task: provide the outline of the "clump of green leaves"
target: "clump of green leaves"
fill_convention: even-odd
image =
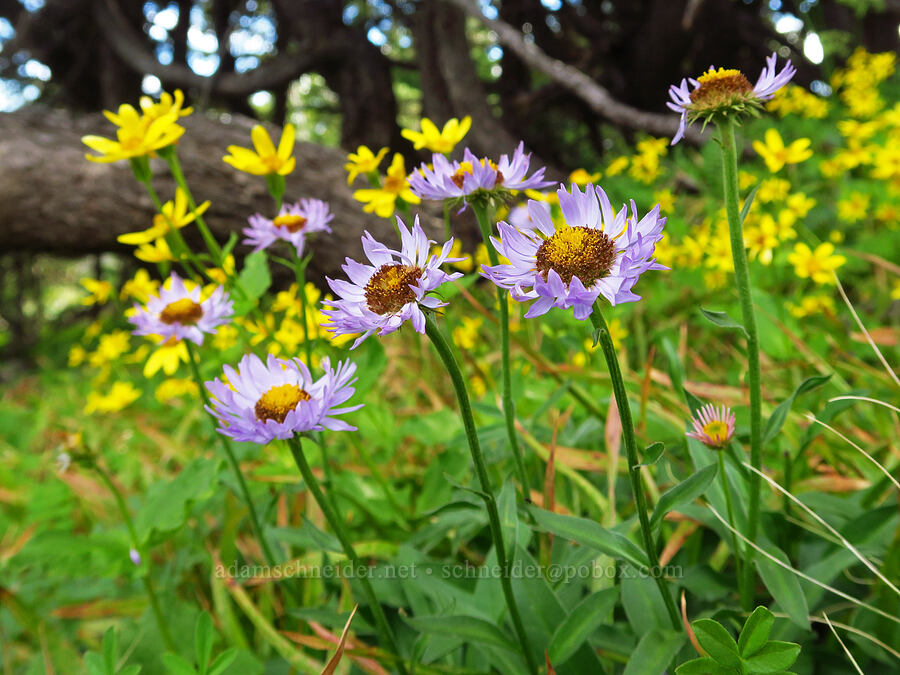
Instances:
[[[726,628],[713,619],[701,619],[694,621],[691,625],[698,642],[708,655],[683,664],[676,669],[676,675],[753,675],[762,674],[791,675],[787,670],[797,659],[801,648],[797,643],[768,640],[774,621],[774,614],[762,606],[756,608],[746,621],[736,642]]]
[[[115,627],[110,627],[104,634],[101,647],[102,654],[90,651],[85,654],[84,664],[88,675],[138,675],[142,667],[138,665],[131,665],[118,669],[118,652],[117,637]]]
[[[219,675],[237,658],[237,648],[231,648],[224,651],[211,663],[214,635],[212,621],[208,612],[202,612],[198,618],[195,630],[195,652],[196,666],[192,664],[182,656],[169,652],[163,655],[163,661],[169,672],[175,675]]]

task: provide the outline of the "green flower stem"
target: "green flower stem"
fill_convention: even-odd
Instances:
[[[628,475],[637,510],[644,547],[650,568],[659,568],[659,556],[652,535],[647,512],[647,506],[640,476],[640,467],[632,416],[623,378],[608,327],[597,303],[590,317],[597,334],[609,370],[622,427],[628,463]],[[669,589],[661,574],[653,574],[654,579],[662,596],[673,627],[677,631],[683,630],[681,618]]]
[[[196,203],[188,186],[173,145],[171,151],[161,154],[166,161],[176,183],[185,194],[191,212],[195,217],[195,221],[203,239],[217,266],[221,267],[223,263],[223,252],[205,222],[202,215],[198,212]]]
[[[91,457],[89,461],[91,466],[98,474],[102,481],[114,496],[117,506],[129,532],[133,548],[140,556],[142,564],[147,566],[146,572],[142,576],[142,581],[163,642],[169,651],[176,652],[175,646],[160,607],[150,575],[150,559],[141,545],[135,529],[133,521],[121,492],[104,469]]]
[[[742,576],[741,550],[739,546],[738,539],[735,528],[736,528],[730,487],[726,471],[725,458],[725,454],[724,450],[717,451],[719,466],[719,474],[723,490],[725,494],[728,522],[732,529],[732,546],[735,559],[735,564],[736,576],[740,580]]]
[[[248,510],[254,535],[258,540],[269,565],[273,567],[277,565],[275,557],[265,537],[259,520],[246,482],[230,442],[230,440],[225,436],[217,432],[215,434],[219,439],[238,482],[242,497]],[[198,388],[198,395],[202,406],[205,405],[204,390],[204,382],[200,374],[196,356],[192,343],[188,340],[184,340],[189,356],[189,362],[195,382]]]
[[[347,534],[343,520],[339,517],[330,500],[326,499],[313,472],[304,455],[300,438],[295,436],[287,440],[297,466],[303,476],[304,482],[327,519],[354,569],[360,569],[362,564]],[[358,575],[358,580],[366,596],[374,616],[380,639],[392,651],[399,656],[400,653],[394,635],[376,595],[367,574]],[[398,659],[397,666],[402,675],[407,675],[408,671],[404,663]]]
[[[496,287],[500,314],[501,348],[502,404],[508,437],[512,451],[523,496],[526,502],[530,502],[530,486],[515,428],[515,409],[512,394],[510,359],[509,310],[507,302],[507,290]],[[471,204],[481,231],[491,265],[498,265],[498,255],[491,243],[492,225],[487,206],[482,203],[472,202]]]
[[[464,379],[450,346],[441,332],[433,314],[429,312],[426,316],[426,331],[449,374],[456,393],[469,446],[481,489],[481,495],[485,502],[489,519],[491,534],[501,572],[501,583],[507,606],[519,641],[530,671],[534,675],[538,672],[537,664],[531,651],[530,646],[512,589],[506,553],[503,540],[498,510],[479,443],[471,407]]]
[[[727,119],[718,123],[723,166],[724,197],[728,221],[736,284],[741,304],[743,325],[747,335],[748,377],[750,392],[750,465],[760,471],[762,462],[761,387],[759,344],[757,326],[751,293],[749,271],[739,212],[738,169],[733,122]],[[759,474],[754,472],[750,478],[750,489],[747,538],[750,544],[745,551],[743,575],[740,584],[741,605],[745,611],[753,609],[753,594],[754,576],[752,563],[758,530],[761,481]]]
[[[191,277],[199,278],[204,268],[190,249],[179,230],[163,212],[163,204],[149,178],[145,180],[141,180],[157,211],[166,221],[169,227],[169,232],[165,235],[166,240],[176,257]]]

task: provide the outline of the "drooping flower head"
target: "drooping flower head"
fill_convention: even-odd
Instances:
[[[223,366],[227,384],[217,378],[204,384],[212,396],[206,409],[219,420],[218,431],[238,441],[264,444],[274,439],[286,439],[303,432],[325,430],[355,430],[353,426],[333,416],[358,410],[362,405],[339,407],[353,395],[356,366],[351,361],[340,362],[332,369],[328,356],[322,359],[323,375],[315,381],[306,365],[298,359],[284,360],[269,354],[265,364],[256,354],[247,354],[241,359],[237,370],[228,365]]]
[[[170,278],[159,290],[159,294],[150,297],[145,306],[134,304],[136,313],[128,319],[135,325],[134,335],[157,335],[161,344],[171,339],[180,340],[187,339],[199,345],[203,343],[205,333],[215,333],[218,326],[228,322],[233,313],[233,304],[223,287],[219,286],[205,299],[201,299],[202,288],[194,284],[189,289],[183,280],[173,272]]]
[[[398,216],[397,222],[401,235],[401,251],[394,251],[377,242],[367,231],[362,238],[362,245],[370,264],[362,264],[348,258],[342,268],[350,281],[326,279],[339,299],[322,301],[329,321],[324,327],[336,335],[362,333],[351,346],[352,350],[374,332],[385,335],[398,329],[405,321],[411,321],[416,332],[425,333],[425,317],[422,308],[435,309],[448,304],[429,294],[444,283],[463,276],[460,272],[448,274],[439,268],[444,262],[457,262],[463,259],[449,257],[453,242],[452,238],[435,254],[430,253],[432,241],[428,239],[420,225],[417,216],[411,232]]]
[[[246,237],[242,243],[255,246],[254,251],[265,249],[280,239],[289,242],[295,247],[298,257],[303,255],[306,237],[316,232],[332,232],[328,224],[334,219],[327,203],[317,199],[301,199],[297,204],[284,204],[278,216],[270,220],[257,213],[249,218],[250,227],[244,228],[243,232]]]
[[[732,437],[735,429],[735,414],[725,406],[716,407],[710,403],[697,411],[692,419],[693,431],[687,432],[686,436],[696,439],[713,449],[720,449],[726,446]]]
[[[712,67],[697,79],[682,79],[680,85],[670,85],[669,92],[671,100],[666,104],[670,109],[681,114],[679,129],[672,141],[672,146],[682,139],[687,125],[703,119],[703,127],[718,116],[749,114],[757,114],[762,107],[762,103],[772,98],[775,92],[791,80],[796,71],[789,60],[780,72],[776,72],[776,53],[766,58],[766,64],[755,85],[751,85],[746,76],[738,70]]]
[[[500,194],[504,191],[514,190],[537,189],[548,186],[550,182],[543,179],[545,168],[541,168],[527,177],[531,155],[524,152],[524,144],[520,143],[511,157],[504,154],[497,163],[485,158],[478,158],[466,147],[462,162],[449,160],[442,154],[433,154],[431,166],[424,164],[409,175],[409,182],[413,193],[424,199],[440,200],[449,199],[467,199],[479,194],[487,196]]]
[[[653,258],[656,242],[661,238],[666,219],[661,217],[658,205],[642,218],[638,218],[635,202],[631,201],[631,218],[624,205],[616,214],[603,188],[588,184],[582,192],[576,184],[569,191],[562,185],[557,193],[565,223],[556,227],[545,204],[532,200],[528,204],[531,228],[518,229],[505,222],[498,223],[500,238],[491,238],[494,249],[510,263],[482,267],[482,274],[499,286],[508,289],[515,300],[522,302],[535,300],[524,317],[529,318],[545,314],[551,307],[574,308],[574,316],[581,321],[590,315],[595,302],[601,295],[613,305],[641,299],[631,290],[642,273],[648,270],[667,269]]]

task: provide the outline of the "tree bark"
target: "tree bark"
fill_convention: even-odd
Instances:
[[[155,210],[143,187],[136,182],[126,161],[110,164],[88,162],[84,156],[88,149],[79,141],[82,135],[96,133],[111,135],[111,125],[99,114],[76,115],[34,107],[0,117],[0,251],[31,250],[72,256],[113,250],[129,254],[133,248],[116,243],[117,235],[149,228]],[[179,142],[179,155],[195,199],[213,202],[205,219],[221,243],[233,232],[240,233],[250,215],[259,212],[271,218],[275,213],[263,178],[238,172],[221,160],[229,144],[249,146],[252,120],[234,115],[228,123],[196,114],[181,120],[187,131]],[[309,197],[327,200],[335,216],[332,234],[315,237],[311,245],[315,254],[309,270],[313,276],[338,275],[345,256],[362,258],[360,237],[364,229],[391,245],[397,243],[394,222],[363,213],[361,204],[353,199],[343,166],[347,158],[342,150],[303,143],[296,144],[297,170],[287,178],[286,201]],[[154,184],[163,201],[173,198],[174,183],[163,160],[153,159]],[[442,223],[433,204],[415,208],[427,232],[436,239],[442,236]],[[188,226],[182,232],[197,251],[203,246],[194,227]],[[247,253],[249,247],[237,246],[237,253]]]

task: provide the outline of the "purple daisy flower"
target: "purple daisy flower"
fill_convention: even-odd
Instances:
[[[631,201],[632,217],[628,219],[626,207],[615,213],[606,194],[601,187],[588,184],[582,193],[574,183],[569,193],[562,185],[557,193],[565,224],[559,227],[555,226],[545,205],[532,199],[528,205],[532,229],[518,229],[505,222],[498,223],[500,239],[490,238],[494,248],[511,262],[494,266],[483,266],[481,273],[499,286],[508,289],[515,300],[522,302],[536,300],[524,317],[529,318],[545,314],[551,307],[574,308],[574,317],[582,321],[591,314],[595,302],[602,294],[612,305],[641,299],[631,290],[642,273],[648,270],[669,269],[652,259],[657,241],[661,238],[666,218],[660,216],[659,204],[643,218],[638,220],[635,203]]]
[[[735,426],[735,415],[730,409],[724,406],[716,407],[711,404],[708,404],[696,412],[692,419],[693,431],[687,432],[686,436],[696,439],[713,449],[721,449],[728,443],[734,434]]]
[[[437,298],[429,295],[444,283],[461,277],[462,273],[446,273],[439,268],[444,262],[459,262],[464,258],[449,258],[454,239],[445,242],[439,254],[429,254],[434,242],[428,239],[421,227],[417,215],[411,232],[398,216],[397,221],[401,236],[401,251],[390,250],[366,232],[362,238],[362,244],[370,265],[362,264],[348,258],[342,267],[350,281],[327,279],[329,285],[340,299],[323,301],[324,313],[330,320],[323,326],[336,335],[361,333],[350,349],[354,349],[371,334],[385,335],[398,329],[408,319],[418,333],[425,333],[425,317],[422,308],[433,309],[447,305]]]
[[[244,228],[243,232],[246,237],[242,243],[255,246],[254,252],[267,248],[279,239],[287,241],[295,247],[298,257],[303,255],[306,237],[316,232],[332,232],[328,224],[335,217],[330,212],[328,203],[317,199],[301,199],[297,204],[284,204],[278,216],[270,220],[257,213],[249,218],[250,227]]]
[[[520,142],[511,158],[505,153],[496,164],[487,158],[478,158],[466,147],[462,162],[449,160],[441,154],[433,154],[431,168],[426,163],[410,174],[408,179],[412,192],[423,199],[438,200],[464,198],[478,191],[491,192],[502,190],[540,189],[551,183],[543,179],[545,170],[543,166],[527,178],[530,161],[530,153],[526,154],[524,150],[524,143]]]
[[[774,53],[766,59],[766,64],[754,87],[739,70],[710,67],[708,71],[696,79],[682,79],[679,86],[671,85],[669,91],[671,101],[666,103],[670,109],[681,114],[679,129],[671,142],[672,146],[683,138],[687,125],[702,118],[708,121],[716,114],[728,110],[739,112],[758,109],[763,101],[771,99],[776,91],[787,84],[797,72],[789,60],[781,71],[777,73],[776,64],[777,57]]]
[[[135,325],[134,335],[158,335],[160,344],[172,339],[178,340],[187,339],[199,345],[203,343],[204,333],[215,333],[218,326],[228,322],[233,313],[233,304],[223,287],[217,287],[207,299],[201,300],[201,287],[197,285],[187,288],[183,279],[173,272],[169,280],[160,289],[158,295],[149,298],[145,307],[135,304],[136,314],[128,319]]]
[[[204,407],[220,421],[217,431],[238,441],[265,444],[274,439],[288,439],[298,433],[325,430],[356,430],[353,426],[332,416],[359,410],[363,405],[339,407],[354,394],[356,364],[349,361],[339,362],[336,368],[332,368],[328,356],[322,359],[323,376],[314,380],[307,366],[298,359],[284,360],[269,354],[265,364],[256,354],[247,354],[241,359],[237,370],[226,364],[223,369],[228,385],[217,379],[204,383],[211,395],[211,406]]]

